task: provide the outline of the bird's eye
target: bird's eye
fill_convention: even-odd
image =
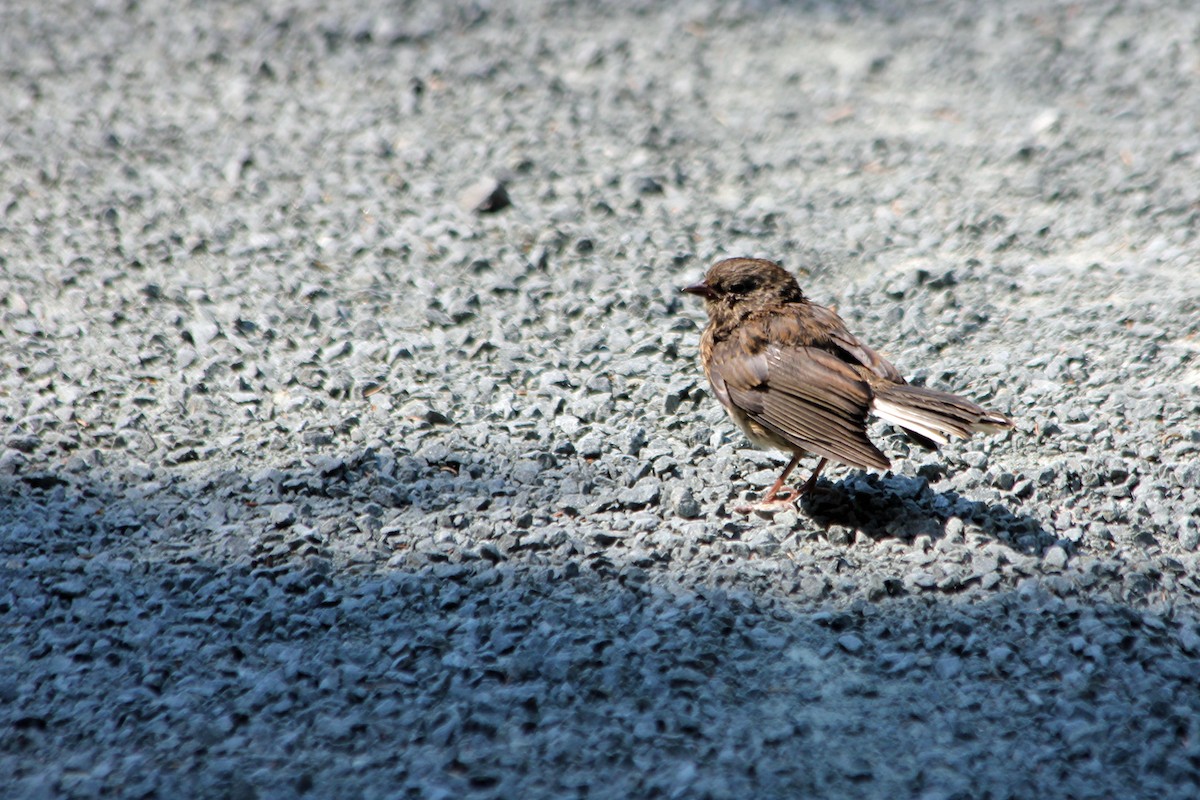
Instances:
[[[757,288],[757,283],[753,277],[744,277],[735,281],[729,288],[729,292],[733,294],[748,294]]]

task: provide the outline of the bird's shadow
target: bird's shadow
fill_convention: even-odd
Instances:
[[[815,522],[829,531],[859,532],[874,540],[893,538],[910,539],[926,534],[935,540],[974,531],[1029,555],[1040,555],[1058,539],[1033,516],[1018,513],[1002,503],[990,503],[967,498],[953,491],[935,491],[924,477],[863,473],[849,476],[835,483],[821,479],[812,493],[802,499],[802,510]]]

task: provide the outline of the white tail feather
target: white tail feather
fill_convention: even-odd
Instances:
[[[965,438],[958,432],[944,429],[935,416],[907,406],[901,405],[876,396],[873,403],[873,410],[882,420],[919,434],[939,444],[947,444],[952,436],[956,438]],[[973,425],[971,429],[984,430]]]
[[[1012,422],[997,423],[993,423],[984,421],[969,426],[973,432],[988,433],[997,433],[1009,430],[1013,427]]]

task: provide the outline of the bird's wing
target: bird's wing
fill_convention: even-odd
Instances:
[[[856,363],[870,372],[874,377],[894,383],[903,384],[907,382],[897,368],[871,348],[865,345],[847,329],[844,322],[836,312],[828,308],[811,302],[807,309],[814,324],[814,329],[818,329],[827,336],[827,344],[837,349],[836,354],[848,363]]]
[[[857,467],[887,469],[891,463],[866,437],[866,421],[872,397],[871,388],[852,366],[825,349],[815,346],[769,344],[760,348],[747,348],[743,342],[732,339],[714,344],[709,374],[719,397],[745,412],[749,418],[800,449]]]

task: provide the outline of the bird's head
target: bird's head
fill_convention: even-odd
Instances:
[[[736,306],[755,308],[782,303],[804,301],[804,296],[793,275],[774,262],[761,259],[745,258],[731,258],[716,263],[709,269],[702,282],[681,289],[681,291],[703,297],[710,312],[716,307],[732,308]]]

